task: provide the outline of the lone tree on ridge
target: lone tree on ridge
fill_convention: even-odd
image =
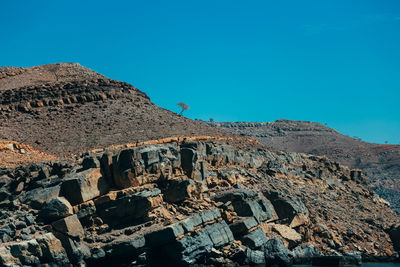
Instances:
[[[190,108],[191,107],[187,104],[180,102],[176,104],[182,108],[182,109],[180,113],[179,114],[179,115],[183,115],[182,114],[185,110],[189,110]]]

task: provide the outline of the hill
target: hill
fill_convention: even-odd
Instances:
[[[400,145],[380,144],[368,143],[342,134],[317,122],[282,120],[278,120],[274,122],[259,123],[255,122],[220,122],[208,123],[241,136],[253,138],[268,146],[281,150],[292,152],[306,153],[326,156],[335,161],[355,169],[361,169],[366,176],[369,184],[378,194],[390,202],[393,209],[400,214]]]
[[[191,120],[159,107],[152,103],[147,95],[131,85],[110,79],[75,63],[59,63],[27,68],[5,67],[0,68],[0,140],[11,140],[26,144],[46,153],[57,155],[62,155],[84,151],[92,148],[182,135],[190,136],[203,135],[231,135],[223,130],[214,128],[199,122]]]
[[[389,203],[370,190],[361,171],[352,169],[322,156],[282,151],[266,145],[287,148],[305,140],[309,148],[321,150],[338,133],[319,124],[284,121],[277,121],[273,127],[250,125],[261,142],[246,136],[239,136],[219,127],[188,119],[154,105],[144,92],[126,83],[109,79],[77,64],[63,63],[26,68],[4,67],[0,69],[0,198],[0,266],[185,266],[290,266],[294,263],[327,265],[338,264],[359,264],[363,261],[399,261],[400,243],[400,219],[389,207]],[[343,137],[335,155],[340,159],[343,152],[348,154],[349,162],[362,149],[351,147],[353,141]],[[273,142],[267,143],[271,134]]]

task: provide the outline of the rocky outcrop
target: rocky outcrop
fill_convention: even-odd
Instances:
[[[2,209],[0,219],[0,259],[3,265],[47,265],[86,264],[90,266],[161,265],[167,266],[216,265],[238,264],[245,265],[289,266],[293,263],[306,263],[319,256],[325,260],[339,256],[341,260],[359,260],[361,256],[389,259],[395,259],[398,254],[396,225],[400,219],[383,203],[374,201],[375,195],[357,177],[349,169],[324,158],[302,154],[276,152],[265,149],[240,148],[220,141],[179,141],[170,143],[150,144],[141,146],[112,148],[108,150],[82,154],[68,160],[0,169],[3,196],[0,205]]]

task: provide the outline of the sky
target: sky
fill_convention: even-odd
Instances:
[[[143,1],[108,1],[0,0],[0,66],[32,66],[58,62],[76,62],[111,78],[128,82],[148,94],[152,101],[161,107],[177,112],[181,111],[175,103],[184,102],[192,107],[183,114],[193,119],[224,121],[256,121],[261,122],[285,119],[321,122],[349,136],[356,136],[367,142],[400,144],[400,0],[372,0],[252,1],[221,0]]]

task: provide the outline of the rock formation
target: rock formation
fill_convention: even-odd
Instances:
[[[165,266],[214,265],[238,264],[243,265],[261,264],[289,266],[293,263],[304,263],[319,257],[348,262],[358,262],[364,260],[392,260],[398,256],[398,218],[383,201],[346,167],[317,156],[272,151],[261,147],[256,148],[242,147],[221,141],[205,140],[163,143],[126,148],[112,148],[83,154],[67,160],[28,164],[0,170],[1,181],[0,260],[3,265],[34,265],[45,264],[56,266],[86,264],[90,266],[161,265]]]

